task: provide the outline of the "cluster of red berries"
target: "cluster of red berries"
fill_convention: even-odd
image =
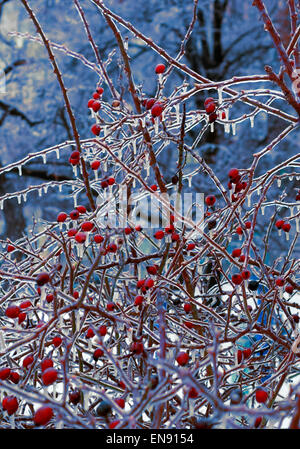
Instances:
[[[102,87],[97,87],[95,92],[93,94],[91,99],[89,100],[87,105],[89,109],[92,109],[96,114],[101,108],[101,104],[100,100],[104,90]],[[100,125],[96,123],[91,127],[91,131],[94,135],[99,136],[101,129]]]
[[[275,224],[275,225],[278,230],[282,230],[287,233],[290,231],[291,227],[290,223],[288,223],[283,220],[277,220]]]
[[[233,192],[231,200],[235,203],[238,199],[238,198],[237,194],[241,192],[246,189],[247,185],[247,181],[241,181],[241,176],[238,169],[234,168],[229,171],[228,175],[229,179],[228,185],[228,189],[231,190],[233,189],[233,185],[235,185],[234,192]]]
[[[212,123],[216,121],[218,117],[217,113],[215,112],[216,108],[215,98],[209,97],[205,99],[204,104],[205,110],[208,115],[209,122]]]

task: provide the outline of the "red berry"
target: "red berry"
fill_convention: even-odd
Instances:
[[[232,277],[232,282],[236,285],[240,285],[242,283],[243,279],[241,275],[239,274],[234,274]]]
[[[146,267],[147,271],[150,275],[155,275],[157,274],[158,266],[156,265],[151,265],[153,266],[148,266]]]
[[[4,398],[2,402],[3,409],[6,410],[9,416],[13,415],[18,409],[18,401],[16,397],[14,396],[8,396]]]
[[[110,252],[115,253],[117,250],[117,245],[113,243],[112,243],[110,244],[109,244],[107,248],[108,252]]]
[[[68,236],[71,237],[73,237],[77,234],[78,230],[74,228],[71,228],[68,232]]]
[[[114,185],[115,183],[115,178],[112,177],[108,178],[108,182],[107,180],[108,184],[109,185]]]
[[[215,100],[215,99],[211,97],[207,97],[209,98],[206,98],[204,102],[204,106],[206,106],[210,103],[213,102],[214,104]]]
[[[100,125],[96,124],[95,124],[91,127],[91,131],[94,135],[99,136],[101,129]]]
[[[49,303],[53,302],[54,298],[54,295],[52,294],[48,294],[47,293],[46,298],[47,303]]]
[[[297,314],[293,314],[295,315],[292,315],[292,317],[295,323],[299,323],[299,316]]]
[[[139,342],[134,342],[132,343],[130,348],[133,353],[137,355],[138,355],[142,353],[143,353],[144,349],[143,343]]]
[[[205,107],[206,113],[209,114],[214,112],[215,110],[215,103],[213,102],[208,103]]]
[[[242,235],[243,233],[242,227],[237,227],[236,232],[238,235]]]
[[[251,274],[249,270],[243,270],[241,274],[243,279],[246,280],[250,278]]]
[[[43,372],[42,377],[43,384],[46,386],[48,386],[52,384],[57,380],[58,374],[57,370],[55,368],[49,367],[51,368],[48,368]]]
[[[235,168],[234,168],[229,171],[228,175],[231,181],[235,183],[234,180],[236,180],[239,176],[239,170]]]
[[[99,327],[99,332],[101,336],[105,336],[107,333],[107,327],[104,325],[103,325]]]
[[[114,421],[113,421],[109,423],[109,429],[113,429],[121,422],[118,420]]]
[[[62,342],[62,338],[58,336],[57,336],[52,339],[52,343],[56,348],[60,346]]]
[[[247,349],[243,350],[243,355],[245,359],[249,358],[251,356],[252,352],[250,348],[245,348]]]
[[[194,326],[192,322],[188,321],[184,321],[183,323],[187,328],[192,329]]]
[[[192,308],[191,304],[189,303],[185,303],[183,307],[185,312],[187,313],[191,312]]]
[[[86,234],[82,232],[78,232],[75,236],[75,240],[79,243],[81,244],[85,242],[86,240]]]
[[[13,318],[13,319],[18,317],[20,313],[20,308],[17,306],[12,306],[14,305],[7,307],[6,312],[5,310],[5,315],[9,318]]]
[[[59,213],[57,217],[57,221],[60,223],[64,222],[67,218],[68,217],[66,213],[64,212],[60,212],[62,213]]]
[[[283,278],[277,278],[275,282],[277,286],[281,287],[283,286],[285,282]]]
[[[42,372],[48,369],[48,368],[52,368],[53,366],[53,360],[49,358],[45,358],[41,363],[41,368]]]
[[[99,87],[96,88],[97,93],[100,95],[102,95],[104,91],[104,89],[103,88],[99,86]]]
[[[284,223],[282,226],[282,230],[285,232],[289,232],[291,228],[291,227],[290,223]]]
[[[106,307],[109,312],[110,310],[110,312],[114,310],[115,308],[115,304],[113,303],[108,303]]]
[[[39,408],[36,412],[34,416],[34,421],[37,426],[44,425],[48,423],[50,421],[53,416],[53,410],[52,408],[48,406],[44,406],[44,407]]]
[[[259,427],[261,423],[263,418],[260,416],[256,418],[254,423],[254,427],[257,428]]]
[[[237,353],[237,361],[239,365],[241,363],[243,358],[243,354],[242,350],[238,350]]]
[[[190,251],[194,249],[195,249],[195,244],[193,243],[189,243],[187,246],[187,250]]]
[[[28,315],[24,312],[21,312],[18,317],[18,324],[20,324],[25,321],[25,320],[27,316]]]
[[[104,238],[100,235],[99,234],[95,234],[94,236],[94,240],[96,243],[100,243],[103,242]]]
[[[81,205],[77,205],[75,209],[81,214],[87,213],[85,212],[87,211],[85,206]]]
[[[33,363],[34,359],[35,358],[31,355],[29,355],[25,357],[23,361],[23,367],[26,369]]]
[[[9,244],[7,247],[7,252],[9,253],[13,251],[14,251],[15,247],[14,249],[14,246]]]
[[[76,150],[77,151],[73,151],[71,154],[70,158],[76,160],[78,160],[79,162],[80,156],[80,152]]]
[[[284,221],[282,220],[277,220],[275,224],[275,225],[277,228],[278,229],[282,229],[283,224],[284,226]]]
[[[183,366],[187,364],[189,360],[189,355],[185,352],[180,352],[177,357],[176,360],[179,365]]]
[[[125,400],[122,398],[118,398],[116,399],[115,400],[116,404],[119,405],[120,408],[124,409],[125,405]]]
[[[173,233],[171,237],[171,240],[174,242],[178,241],[180,238],[179,234],[175,233]]]
[[[93,104],[95,100],[93,98],[89,100],[87,104],[88,108],[92,108]]]
[[[94,112],[98,112],[101,108],[101,104],[100,101],[94,101],[93,105],[92,103],[92,108]]]
[[[256,401],[259,403],[264,403],[266,402],[268,398],[268,394],[265,390],[261,389],[257,389],[255,394],[256,398]]]
[[[246,229],[250,229],[252,225],[251,221],[247,221],[246,223],[245,221],[245,225]]]
[[[168,234],[172,234],[174,232],[175,228],[173,224],[170,224],[170,226],[168,226],[165,228],[165,232]]]
[[[217,114],[213,112],[214,113],[210,113],[209,116],[209,122],[211,123],[215,122],[218,118],[218,115]]]
[[[108,186],[108,182],[105,180],[101,182],[101,187],[103,188],[107,188]]]
[[[163,64],[158,64],[155,69],[155,73],[157,74],[161,74],[164,73],[165,69],[165,65]]]
[[[86,333],[86,338],[88,339],[93,338],[95,334],[92,328],[88,328],[88,329]]]
[[[151,109],[151,113],[153,117],[158,117],[162,114],[163,110],[163,108],[161,104],[162,103],[155,103]]]
[[[39,273],[36,279],[36,280],[38,286],[42,286],[49,282],[50,281],[50,277],[48,273],[44,272],[40,273]]]
[[[11,373],[11,369],[9,368],[4,368],[0,369],[0,380],[5,380],[9,377]]]
[[[150,278],[146,280],[144,285],[147,290],[153,287],[154,286],[154,282],[153,279]]]
[[[207,196],[205,199],[205,203],[206,201],[207,206],[213,206],[215,204],[216,200],[215,196],[211,195]]]
[[[285,292],[289,293],[287,294],[292,294],[294,290],[294,287],[290,285],[287,285],[285,288]]]
[[[94,224],[92,222],[88,221],[87,222],[83,222],[81,225],[81,227],[82,231],[86,232],[90,232],[94,228]]]
[[[153,184],[155,185],[153,185],[150,187],[152,191],[157,191],[157,185]]]
[[[74,291],[73,293],[73,297],[76,299],[80,298],[79,297],[79,292],[78,291]]]
[[[94,92],[93,95],[92,95],[95,100],[98,100],[100,98],[100,94],[98,92]]]
[[[139,289],[143,287],[145,283],[145,281],[146,280],[142,279],[138,281],[137,284],[137,288]]]
[[[95,350],[93,354],[93,359],[96,361],[101,357],[105,354],[104,353],[102,349],[99,348]]]
[[[189,398],[194,399],[198,397],[198,392],[196,388],[192,387],[191,388],[189,391],[188,396]]]
[[[148,99],[146,103],[146,109],[149,110],[151,109],[156,102],[156,99],[152,98],[150,99]]]
[[[81,396],[80,391],[78,390],[76,390],[70,393],[69,394],[69,398],[70,402],[74,405],[76,405],[80,402]]]
[[[232,257],[237,258],[241,256],[241,249],[239,248],[237,248],[233,250],[232,253]]]
[[[124,227],[124,231],[125,235],[130,235],[132,233],[132,229],[130,227],[126,227],[125,229]]]
[[[119,384],[120,388],[125,389],[126,387],[125,383],[123,381],[119,381]]]
[[[69,214],[71,219],[73,220],[77,220],[78,219],[80,214],[78,210],[76,209],[74,209],[74,210],[69,213],[71,214]]]
[[[100,166],[100,161],[96,160],[92,162],[91,165],[92,170],[98,170]]]
[[[16,372],[11,372],[9,378],[9,380],[13,382],[14,384],[18,384],[18,383],[20,379],[20,375]]]
[[[163,239],[164,235],[164,231],[160,230],[158,231],[154,234],[154,238],[158,239],[159,240]]]
[[[142,295],[139,295],[135,297],[134,305],[137,306],[138,306],[142,305],[144,298]]]

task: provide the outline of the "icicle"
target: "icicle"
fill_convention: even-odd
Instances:
[[[19,195],[17,196],[18,204],[21,204],[21,195]]]
[[[43,187],[45,194],[47,194],[48,188],[49,187],[47,184],[45,187],[44,185],[44,189]]]
[[[41,286],[41,295],[40,293],[41,306],[43,306],[43,302],[45,301],[46,297],[46,288],[45,286]]]
[[[260,189],[261,191],[260,187],[258,187],[257,192],[257,196],[260,196]]]
[[[107,171],[107,164],[108,166],[107,161],[106,159],[103,163],[103,169],[106,173]]]
[[[84,247],[83,245],[79,243],[78,245],[77,243],[77,254],[79,258],[82,258],[83,256],[84,251]]]
[[[60,159],[60,155],[58,147],[55,151],[56,153],[56,158],[59,159]]]
[[[45,165],[47,161],[46,157],[46,153],[42,155],[43,162]]]
[[[250,124],[251,128],[254,128],[254,116],[252,116],[254,115],[250,116]]]
[[[3,210],[4,206],[4,202],[2,199],[0,202],[0,210]]]
[[[106,137],[108,133],[107,132],[107,126],[103,126],[103,129],[104,137]]]
[[[15,429],[15,417],[16,416],[12,415],[9,417],[10,423],[10,425],[11,429]]]
[[[278,187],[281,187],[281,179],[279,178],[278,177],[277,182]]]
[[[79,332],[80,328],[80,314],[78,310],[76,313],[75,311],[76,318],[75,316],[76,324],[76,332]]]
[[[170,243],[172,240],[171,235],[169,234],[167,234],[165,238],[166,243]]]
[[[214,123],[211,123],[210,126],[210,132],[212,132],[213,134],[214,130]]]
[[[286,232],[286,240],[289,241],[289,232]]]
[[[230,133],[230,124],[226,123],[224,123],[224,129],[225,133]]]
[[[159,73],[158,76],[158,80],[160,85],[161,85],[163,80],[163,76],[162,73]]]
[[[19,176],[22,176],[22,165],[20,165],[19,164],[18,169]]]
[[[86,248],[89,244],[89,232],[86,233],[86,239],[85,244]]]
[[[218,94],[218,100],[219,104],[222,104],[223,100],[223,90],[222,88],[218,88],[217,90]]]
[[[24,193],[23,196],[23,201],[26,202],[27,200],[27,193]]]
[[[190,189],[192,186],[192,176],[189,176],[188,179],[188,185]]]
[[[62,184],[59,184],[58,187],[60,194],[62,191]]]
[[[251,193],[248,193],[247,196],[247,202],[249,208],[251,205]]]
[[[77,166],[75,165],[73,165],[73,172],[75,177],[77,177]]]
[[[133,147],[133,154],[136,155],[136,139],[134,139],[132,143]]]
[[[265,209],[265,208],[263,205],[261,208],[262,215],[264,215]]]
[[[236,123],[232,123],[232,131],[233,135],[236,135]]]
[[[88,348],[91,352],[92,351],[92,347],[93,345],[91,337],[88,341]]]
[[[293,176],[289,176],[289,180],[292,181],[293,181]]]
[[[132,328],[128,328],[127,331],[127,337],[130,343],[131,341],[132,343],[133,330]]]
[[[158,134],[159,126],[159,118],[156,117],[154,120],[154,130],[155,134]]]
[[[230,236],[228,236],[228,242],[230,243],[232,241],[232,237]]]
[[[299,227],[299,218],[296,218],[295,222],[296,220],[296,231],[299,232],[300,232]]]
[[[6,348],[5,339],[2,331],[0,331],[0,350],[4,352]]]
[[[190,416],[194,416],[195,408],[195,400],[193,399],[189,399],[189,414]]]

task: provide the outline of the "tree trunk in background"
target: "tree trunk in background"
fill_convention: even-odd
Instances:
[[[4,209],[0,213],[3,217],[5,222],[5,229],[3,235],[0,236],[3,238],[8,238],[12,240],[15,240],[22,237],[24,230],[25,232],[26,224],[25,217],[24,217],[22,205],[18,204],[16,199],[12,199],[4,202]],[[8,178],[5,174],[0,174],[0,197],[11,191],[16,191],[13,181]],[[2,166],[0,161],[0,167]]]

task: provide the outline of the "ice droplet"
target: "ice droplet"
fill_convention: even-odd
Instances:
[[[73,165],[73,172],[75,177],[77,177],[77,166],[75,165]]]
[[[136,139],[134,139],[132,143],[133,147],[133,154],[136,155]]]
[[[19,164],[18,169],[19,176],[22,176],[22,165],[20,165]]]
[[[27,193],[24,193],[23,196],[23,201],[26,202],[27,200]]]
[[[58,186],[59,192],[62,192],[62,184],[59,184]]]
[[[60,155],[58,147],[55,151],[56,151],[56,158],[59,159],[60,159]]]
[[[232,123],[232,131],[233,135],[236,135],[236,123]]]
[[[277,182],[278,187],[281,187],[281,178],[280,180],[278,177]]]
[[[224,123],[224,129],[225,133],[230,133],[230,124],[226,123]]]
[[[19,195],[17,196],[18,204],[21,204],[21,195]]]
[[[214,123],[211,123],[210,126],[210,132],[212,132],[213,134],[214,130]]]
[[[265,211],[265,207],[262,206],[261,209],[262,215],[264,215]]]
[[[254,128],[254,116],[252,116],[254,115],[250,116],[250,124],[251,128]]]
[[[0,209],[3,210],[4,206],[4,202],[2,199],[0,202]]]
[[[46,164],[47,160],[46,157],[46,153],[44,154],[42,154],[43,163]]]

